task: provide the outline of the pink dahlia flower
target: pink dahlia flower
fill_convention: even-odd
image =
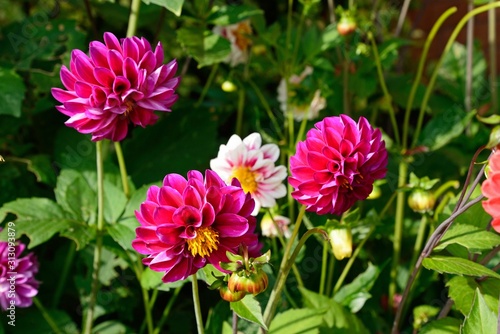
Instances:
[[[158,118],[153,111],[168,111],[177,99],[175,91],[179,83],[179,77],[174,77],[178,65],[175,60],[163,66],[164,56],[163,49],[160,42],[153,51],[150,44],[146,39],[135,37],[125,38],[120,41],[111,33],[107,32],[104,36],[104,44],[95,40],[90,43],[89,56],[79,50],[72,51],[69,69],[62,65],[60,75],[62,82],[66,89],[52,88],[52,94],[62,105],[56,107],[60,112],[70,117],[65,124],[84,134],[92,133],[92,141],[107,139],[118,142],[127,136],[129,122],[143,127],[154,124]]]
[[[276,199],[286,196],[286,188],[283,182],[287,175],[286,166],[275,166],[275,163],[279,157],[280,152],[278,146],[274,144],[268,144],[262,145],[262,139],[259,133],[253,133],[242,140],[238,135],[232,135],[227,144],[220,146],[217,158],[211,160],[210,165],[211,169],[217,173],[222,179],[229,183],[235,178],[239,181],[244,191],[250,193],[255,201],[255,208],[252,214],[256,215],[261,207],[272,207],[276,205]]]
[[[136,238],[132,243],[133,248],[140,253],[149,256],[142,261],[153,270],[165,272],[163,282],[172,282],[184,279],[210,263],[222,272],[219,262],[228,262],[226,251],[237,253],[240,244],[246,244],[251,256],[258,256],[260,248],[257,236],[254,232],[256,225],[256,218],[250,215],[254,207],[254,201],[249,194],[245,194],[236,180],[232,185],[226,185],[214,171],[206,170],[205,177],[198,171],[189,171],[187,180],[179,174],[168,174],[164,179],[162,187],[152,186],[148,191],[146,201],[141,204],[140,210],[135,213],[141,226],[136,229]]]
[[[291,195],[299,202],[307,206],[307,210],[316,212],[320,214],[335,214],[339,215],[346,211],[358,200],[366,199],[372,190],[374,180],[385,177],[388,155],[379,129],[374,130],[365,118],[361,117],[357,123],[347,115],[326,117],[326,118],[315,124],[315,128],[308,131],[306,140],[298,143],[296,154],[290,158],[291,177],[289,177],[289,183],[296,189]]]
[[[500,151],[497,149],[489,159],[489,167],[488,178],[482,183],[481,190],[484,196],[489,199],[482,202],[483,207],[487,213],[493,217],[492,226],[495,230],[500,233]]]
[[[34,275],[38,272],[39,266],[36,257],[34,253],[30,253],[23,257],[20,256],[26,247],[24,244],[20,243],[14,246],[13,243],[5,242],[0,242],[0,306],[4,311],[13,305],[17,308],[24,308],[32,305],[32,298],[36,296],[38,292],[39,281],[35,280]]]

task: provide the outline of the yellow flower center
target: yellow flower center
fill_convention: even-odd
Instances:
[[[219,240],[219,236],[218,232],[214,230],[210,227],[201,227],[196,230],[196,237],[192,239],[187,239],[188,249],[193,256],[200,255],[201,257],[205,257],[211,254],[213,251],[218,249]]]
[[[258,186],[256,179],[256,173],[251,171],[249,167],[240,166],[240,167],[235,168],[232,174],[230,179],[237,178],[241,184],[241,186],[245,193],[249,193],[247,192],[253,193],[257,190]]]

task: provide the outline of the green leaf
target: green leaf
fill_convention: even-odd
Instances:
[[[21,106],[24,99],[25,91],[25,86],[22,79],[15,71],[0,67],[0,114],[9,115],[15,117],[21,117]]]
[[[118,187],[112,183],[104,179],[104,217],[107,222],[112,223],[116,222],[124,210],[127,203],[127,199],[121,187]]]
[[[459,332],[461,323],[459,319],[448,317],[444,317],[446,318],[439,319],[431,322],[425,325],[419,333],[420,334],[455,334]]]
[[[130,227],[129,225],[121,222],[107,226],[107,230],[109,234],[124,250],[135,251],[130,243],[134,240],[136,236],[135,229]]]
[[[230,302],[230,309],[237,313],[238,316],[249,321],[257,324],[263,328],[267,330],[267,326],[265,324],[262,316],[262,312],[261,307],[259,303],[254,296],[250,295],[246,295],[243,299],[237,302]]]
[[[476,289],[475,294],[474,302],[471,310],[469,314],[464,321],[464,323],[461,332],[463,334],[486,334],[497,333],[497,318],[496,313],[489,309],[479,289]]]
[[[500,144],[500,125],[496,125],[491,131],[488,142],[486,146],[486,148],[490,148],[491,149],[495,147]]]
[[[132,330],[123,324],[115,320],[109,320],[101,323],[100,323],[93,328],[92,332],[98,334],[132,334],[136,332]]]
[[[480,122],[491,125],[496,125],[500,124],[500,115],[494,114],[487,117],[483,117],[479,115],[476,115],[476,117]]]
[[[165,8],[177,16],[180,16],[184,2],[184,0],[141,0],[146,4],[151,4],[149,3],[155,4],[161,6]]]
[[[237,23],[256,15],[263,15],[263,11],[255,6],[245,5],[224,6],[220,7],[216,6],[213,7],[210,14],[207,19],[207,22],[216,25],[221,26],[225,26]]]
[[[339,46],[342,42],[343,38],[340,38],[340,34],[338,32],[336,25],[330,24],[324,30],[321,39],[322,40],[321,51],[324,51],[334,47]]]
[[[455,219],[455,223],[465,224],[477,227],[484,230],[489,224],[491,217],[483,208],[481,203],[476,203],[462,214]]]
[[[180,44],[185,48],[187,53],[195,59],[198,63],[198,68],[210,65],[224,61],[225,59],[231,52],[230,43],[227,39],[212,32],[207,30],[204,31],[198,28],[192,27],[184,27],[177,30],[177,38]]]
[[[478,277],[486,276],[495,278],[500,279],[500,275],[478,263],[465,259],[456,257],[442,256],[434,256],[428,257],[423,260],[423,266],[430,270],[434,270],[440,273],[446,273],[460,275],[464,275]]]
[[[319,333],[319,328],[321,325],[325,310],[307,309],[291,309],[281,313],[277,314],[270,325],[268,334],[311,333]]]
[[[474,252],[491,249],[500,244],[500,237],[498,234],[470,225],[454,223],[445,234],[439,244],[434,249],[434,251],[440,251],[452,244],[458,244],[468,249],[469,251]]]
[[[491,310],[496,311],[498,307],[500,286],[500,281],[495,279],[489,279],[479,282],[475,279],[471,277],[455,276],[447,282],[446,286],[449,288],[449,296],[454,302],[456,308],[465,316],[470,313],[474,299],[475,291],[478,290],[482,293],[484,300]]]
[[[378,277],[380,272],[379,268],[369,263],[367,269],[353,280],[350,284],[345,285],[335,294],[333,299],[337,302],[345,306],[349,307],[352,313],[356,313],[362,308],[365,303],[371,296],[368,292],[372,287]]]
[[[0,217],[8,212],[17,215],[15,223],[16,238],[19,239],[24,233],[30,239],[29,248],[32,248],[50,239],[55,234],[65,230],[73,226],[74,222],[70,218],[66,212],[56,203],[46,198],[22,198],[5,204],[0,209]],[[0,234],[0,240],[7,240],[7,234],[8,230],[6,227]]]
[[[439,313],[440,309],[439,307],[427,305],[419,305],[413,309],[413,328],[416,330],[420,329],[421,327],[429,321],[429,318],[431,318],[435,316]]]
[[[41,154],[30,157],[27,165],[27,169],[35,175],[38,182],[44,183],[50,186],[54,186],[56,182],[56,175],[49,155]]]

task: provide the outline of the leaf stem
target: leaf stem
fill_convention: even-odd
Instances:
[[[215,78],[218,68],[219,63],[217,63],[213,65],[211,71],[199,98],[195,105],[196,108],[198,108],[201,104],[203,101],[205,97],[208,92],[208,90],[210,87]]]
[[[191,275],[192,283],[192,291],[194,307],[196,320],[198,334],[203,334],[204,332],[204,327],[202,317],[200,301],[199,294],[197,277],[196,273],[195,273]]]
[[[67,277],[72,265],[76,249],[76,244],[72,241],[70,241],[64,264],[63,265],[62,270],[59,276],[59,281],[57,285],[56,290],[53,297],[52,304],[52,308],[57,308],[67,279]]]
[[[236,126],[235,133],[240,136],[242,136],[243,115],[244,111],[245,103],[245,91],[241,84],[238,90],[238,100],[237,109]]]
[[[123,153],[120,142],[114,142],[115,149],[120,171],[121,179],[124,193],[128,200],[129,197],[130,199],[130,191],[129,187],[128,176],[125,162]]]
[[[488,12],[488,33],[489,55],[489,65],[490,79],[489,77],[491,96],[491,104],[493,113],[496,114],[498,113],[498,108],[497,71],[497,57],[496,53],[497,47],[497,40],[496,33],[498,30],[496,22],[496,13],[495,9],[491,8]],[[494,0],[490,0],[490,4],[494,2]]]
[[[164,310],[156,328],[154,331],[154,334],[159,334],[168,317],[173,306],[183,286],[183,284],[175,289],[166,306]]]
[[[137,27],[137,23],[139,15],[140,10],[141,0],[132,0],[131,8],[128,22],[127,33],[126,37],[131,37],[135,35],[136,33]]]
[[[319,294],[322,295],[324,294],[327,268],[328,256],[329,252],[327,251],[329,250],[328,245],[328,241],[325,240],[323,243],[322,263],[321,272]]]
[[[37,297],[33,297],[33,302],[39,310],[41,313],[43,317],[49,325],[52,330],[55,334],[61,334],[63,333],[59,328],[57,324],[44,307]]]

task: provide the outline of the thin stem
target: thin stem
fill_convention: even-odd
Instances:
[[[97,294],[99,289],[99,275],[101,260],[103,242],[104,222],[104,174],[103,170],[102,141],[98,141],[96,144],[96,158],[97,180],[97,192],[98,208],[96,230],[96,244],[94,250],[93,266],[91,290],[90,298],[84,324],[84,328],[83,333],[88,334],[92,333]]]
[[[465,93],[465,102],[464,100],[466,111],[469,112],[472,110],[472,87],[473,77],[472,79],[473,71],[473,63],[474,29],[474,18],[471,18],[467,25],[466,51],[466,73],[465,80],[466,78]],[[468,0],[467,9],[469,13],[474,7],[474,0]]]
[[[398,125],[395,116],[395,111],[393,107],[392,98],[387,88],[384,77],[381,63],[379,55],[377,46],[374,39],[373,34],[369,33],[368,35],[371,42],[374,56],[375,64],[376,66],[380,84],[389,108],[389,114],[394,133],[395,140],[398,145],[401,143],[400,138]]]
[[[238,317],[235,311],[233,311],[232,318],[232,332],[233,334],[237,334],[238,332]]]
[[[350,105],[349,84],[349,65],[350,63],[347,54],[343,62],[342,72],[343,78],[343,112],[347,115],[351,114],[350,113]]]
[[[266,112],[274,127],[274,129],[278,134],[278,135],[281,140],[285,137],[284,136],[281,130],[281,126],[279,125],[275,116],[271,109],[267,100],[263,95],[261,91],[257,85],[250,79],[247,81],[254,90],[258,98]]]
[[[497,46],[496,37],[496,33],[498,30],[496,23],[496,10],[492,8],[488,12],[488,34],[489,56],[489,68],[491,99],[491,105],[494,114],[498,113],[498,105],[497,82],[497,61],[496,52]],[[490,4],[494,2],[494,0],[490,0]]]
[[[411,0],[405,0],[401,9],[401,10],[397,25],[394,35],[396,37],[398,37],[400,35],[409,7]]]
[[[328,5],[329,19],[331,24],[335,24],[336,23],[335,8],[334,0],[328,0]]]
[[[141,0],[132,0],[131,8],[128,23],[127,33],[127,37],[131,37],[135,35],[136,34],[137,24],[138,19],[140,10]]]
[[[288,51],[290,47],[291,37],[291,32],[293,23],[292,22],[293,0],[288,0],[287,24],[286,38],[285,47],[285,55],[289,55],[290,54]],[[285,60],[284,76],[287,81],[289,80],[291,69],[287,65],[291,66],[292,64],[286,61]]]
[[[122,184],[124,193],[127,198],[130,198],[130,191],[129,187],[128,176],[125,162],[123,153],[120,142],[114,142],[115,149],[118,162],[119,166]]]
[[[330,256],[330,259],[328,267],[327,285],[326,288],[325,295],[328,296],[331,294],[332,290],[333,277],[335,266],[335,262],[336,260],[334,256]]]
[[[297,137],[295,142],[295,146],[297,146],[298,142],[302,140],[303,140],[303,138],[307,124],[308,119],[306,118],[308,117],[304,117],[304,118],[301,123]]]
[[[327,267],[329,248],[328,247],[328,241],[324,241],[323,244],[322,262],[321,273],[320,281],[319,294],[323,296],[325,288],[325,283]]]
[[[200,300],[199,296],[198,285],[197,276],[195,272],[191,277],[192,281],[192,291],[194,307],[196,320],[198,334],[203,334],[204,332],[204,328],[201,310]]]
[[[88,0],[84,0],[84,2],[88,18],[89,18],[90,24],[94,37],[97,37],[98,33],[97,32],[96,24],[95,24],[91,8],[90,1]]]
[[[148,329],[148,333],[151,334],[154,332],[154,328],[152,319],[151,310],[151,304],[149,296],[147,289],[141,287],[145,312],[145,321]]]
[[[195,105],[196,109],[197,108],[200,106],[204,99],[211,85],[215,78],[218,68],[218,64],[217,62],[214,66],[213,64],[211,71],[207,80],[200,96],[198,100]]]
[[[33,297],[33,303],[34,303],[41,313],[43,317],[49,325],[54,334],[61,334],[63,333],[59,328],[57,324],[44,307],[37,297]]]
[[[236,127],[236,131],[235,133],[240,136],[242,136],[242,132],[243,116],[245,104],[245,91],[243,87],[239,87],[238,92],[238,101],[237,110]]]
[[[446,55],[450,50],[460,31],[470,18],[474,16],[494,8],[500,7],[500,2],[496,2],[478,7],[466,14],[459,22],[455,27],[435,67],[424,95],[420,109],[414,138],[413,139],[412,147],[416,145],[422,127],[424,115],[438,75],[438,72]]]
[[[416,77],[411,88],[406,108],[403,126],[402,148],[407,150],[408,135],[410,116],[417,90],[423,74],[425,62],[431,45],[439,29],[446,19],[455,12],[457,11],[457,7],[452,7],[443,13],[438,19],[432,28],[425,42],[417,69]]]
[[[57,308],[66,282],[67,277],[72,265],[76,249],[76,244],[71,241],[66,255],[65,261],[63,265],[62,270],[59,276],[59,281],[56,287],[53,298],[52,303],[52,308]]]
[[[458,189],[460,185],[461,184],[457,181],[455,180],[451,180],[449,181],[448,181],[439,187],[434,193],[435,198],[437,199],[446,191],[451,187]]]
[[[424,239],[426,229],[428,221],[428,218],[426,214],[422,215],[422,216],[416,240],[414,246],[412,258],[409,269],[414,267],[421,250]]]
[[[405,192],[401,191],[397,193],[396,206],[396,212],[393,245],[393,256],[390,274],[389,293],[389,308],[392,309],[393,302],[393,298],[396,292],[396,288],[397,270],[398,268],[401,250],[402,236],[404,216],[405,200]],[[408,170],[408,166],[405,161],[401,160],[399,164],[398,189],[401,189],[406,183]]]
[[[333,294],[337,293],[338,291],[341,287],[344,281],[354,262],[364,245],[367,241],[373,232],[374,232],[375,228],[374,226],[371,226],[370,230],[366,236],[355,249],[352,255],[349,259],[340,276],[336,283],[336,284],[333,290]]]
[[[158,323],[155,330],[154,329],[154,334],[159,334],[168,317],[173,306],[183,286],[183,284],[175,289],[166,306]]]

